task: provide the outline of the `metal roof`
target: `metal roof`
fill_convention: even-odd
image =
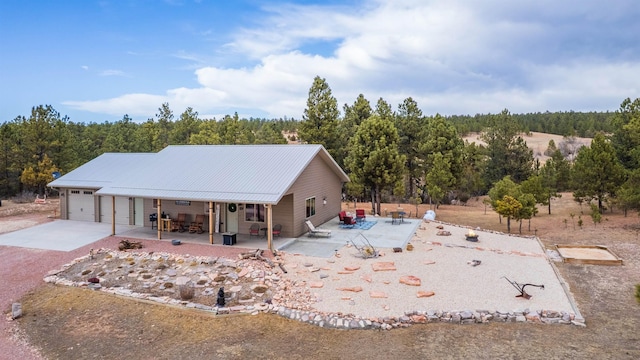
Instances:
[[[106,195],[199,201],[234,202],[249,202],[271,204],[277,204],[306,167],[317,156],[328,163],[344,183],[350,180],[321,145],[180,145],[169,146],[156,154],[144,154],[149,156],[137,156],[138,154],[105,154],[49,184],[55,187],[67,187],[80,186],[76,179],[83,179],[81,184],[88,184],[90,177],[96,187],[100,187],[96,194]],[[115,163],[101,159],[106,155],[121,155]],[[87,176],[79,177],[73,174],[77,171]],[[70,175],[74,176],[67,180]]]
[[[157,154],[151,153],[104,153],[96,158],[53,181],[47,185],[51,187],[66,187],[89,188],[93,189],[100,188],[109,184],[119,177],[122,172],[127,172],[138,163],[142,163],[149,160]]]

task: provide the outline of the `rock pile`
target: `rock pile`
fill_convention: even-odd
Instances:
[[[280,268],[259,260],[247,259],[234,260],[220,257],[204,257],[163,253],[127,252],[101,249],[94,254],[79,258],[57,270],[50,271],[45,278],[46,282],[69,286],[85,287],[114,294],[153,301],[158,303],[183,306],[221,314],[239,313],[256,314],[261,312],[277,314],[284,317],[323,327],[342,329],[389,329],[408,326],[415,323],[442,322],[463,324],[472,323],[485,323],[491,321],[507,322],[576,323],[571,314],[543,310],[495,311],[478,310],[474,311],[409,311],[400,317],[364,318],[351,314],[318,312],[313,305],[318,301],[311,292],[312,288],[323,287],[322,281],[310,283],[285,277]],[[391,261],[374,266],[374,271],[389,271],[395,267]],[[180,289],[192,289],[189,299],[185,298]],[[422,297],[434,296],[432,292],[419,292],[417,296]],[[370,294],[372,297],[387,297],[384,292]],[[345,293],[363,290],[354,288],[344,288]],[[420,279],[406,278],[410,286]],[[219,301],[218,296],[224,293],[224,302]]]

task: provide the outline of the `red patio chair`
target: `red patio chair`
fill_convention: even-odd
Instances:
[[[250,234],[250,238],[252,236],[260,236],[259,231],[260,233],[260,225],[256,223],[253,223],[250,228],[249,230]]]
[[[272,235],[274,236],[278,236],[278,238],[281,234],[281,230],[282,226],[281,224],[277,224],[273,227],[272,231]]]
[[[357,224],[356,220],[353,218],[349,216],[345,216],[343,219],[343,226],[346,227],[352,228],[353,226]]]
[[[339,213],[339,223],[345,224],[344,223],[344,219],[347,215],[346,216],[346,211],[342,211],[340,212]]]
[[[364,209],[356,209],[356,221],[361,221],[366,220],[366,216],[365,211]]]

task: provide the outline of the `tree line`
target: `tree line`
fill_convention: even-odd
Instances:
[[[171,144],[284,144],[289,140],[322,144],[352,179],[345,187],[346,196],[371,201],[373,211],[380,214],[380,203],[389,201],[439,204],[453,200],[464,203],[473,196],[489,194],[493,209],[510,219],[523,220],[535,215],[535,204],[548,205],[551,198],[564,191],[573,191],[577,201],[585,202],[596,201],[598,213],[615,204],[626,210],[640,208],[640,169],[640,100],[625,99],[616,112],[571,112],[512,114],[506,109],[500,113],[465,116],[424,115],[415,100],[410,97],[394,108],[381,97],[374,105],[361,94],[350,104],[344,104],[341,111],[325,79],[315,77],[311,86],[302,119],[240,119],[237,113],[218,119],[201,119],[191,107],[176,117],[167,102],[162,104],[153,118],[138,124],[126,115],[119,121],[98,123],[73,122],[48,105],[34,106],[29,117],[21,116],[0,125],[0,145],[2,149],[0,163],[0,196],[7,197],[26,191],[42,193],[55,172],[64,174],[106,152],[156,152]],[[522,135],[530,130],[562,135],[566,138],[560,145],[550,142],[545,153],[551,158],[543,164],[536,162]],[[578,150],[571,136],[594,137],[592,145]],[[463,141],[462,137],[470,132],[479,132],[483,145]]]

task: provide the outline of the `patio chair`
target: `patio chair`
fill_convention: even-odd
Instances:
[[[344,216],[342,225],[339,225],[343,228],[353,228],[357,223],[357,221],[356,220],[349,216]]]
[[[185,228],[184,229],[186,218],[186,214],[184,213],[179,213],[177,217],[177,219],[171,221],[171,232],[175,231],[184,232]]]
[[[392,219],[391,223],[394,224],[399,224],[401,223],[401,219],[400,212],[396,211],[392,211],[394,212],[391,212],[391,219]]]
[[[255,236],[259,237],[260,235],[260,225],[257,223],[253,223],[250,228],[249,230],[250,236]]]
[[[316,227],[308,220],[306,220],[305,223],[309,230],[308,236],[315,236],[313,237],[319,236],[330,237],[331,235],[331,230],[314,228]]]
[[[189,233],[196,233],[201,234],[204,232],[203,229],[204,217],[206,217],[202,214],[198,214],[195,218],[195,221],[191,222],[189,228]]]
[[[366,216],[365,211],[364,209],[356,209],[356,221],[362,221],[366,220]]]
[[[280,237],[281,233],[282,224],[277,224],[273,227],[272,231],[272,235]]]
[[[339,214],[339,223],[344,223],[344,219],[347,215],[346,216],[346,211],[340,211]]]

